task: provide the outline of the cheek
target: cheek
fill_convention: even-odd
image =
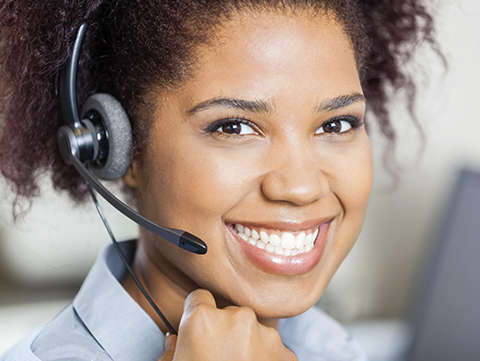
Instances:
[[[371,190],[373,179],[371,143],[366,133],[363,129],[358,135],[351,147],[347,147],[343,149],[330,150],[330,170],[329,174],[332,193],[336,194],[344,209],[345,213],[360,213],[364,212],[367,205]]]
[[[343,151],[340,149],[330,152],[330,161],[325,165],[326,175],[329,180],[331,194],[336,200],[342,209],[342,213],[337,222],[334,231],[334,241],[327,248],[325,264],[321,271],[324,275],[318,279],[329,281],[349,252],[357,239],[362,227],[371,190],[372,184],[372,164],[370,143],[366,134],[361,142],[356,142],[355,147],[351,147]]]
[[[340,230],[344,235],[343,239],[349,240],[337,245],[340,247],[345,247],[347,252],[356,240],[363,224],[367,206],[371,191],[373,179],[371,148],[368,138],[365,133],[362,140],[355,148],[350,150],[347,154],[338,154],[343,159],[337,163],[336,172],[331,175],[332,192],[335,194],[343,209],[343,218]]]
[[[166,142],[155,142],[148,152],[149,163],[146,172],[146,180],[142,200],[144,211],[149,213],[165,226],[189,230],[195,230],[196,235],[203,236],[199,232],[211,233],[217,231],[208,228],[221,223],[223,215],[240,202],[255,186],[255,170],[248,167],[248,154],[241,155],[222,149],[210,149],[191,139],[191,141],[173,144]]]
[[[363,144],[357,155],[352,161],[350,168],[351,170],[349,175],[346,179],[346,187],[349,189],[348,196],[351,200],[347,205],[347,209],[355,212],[355,211],[359,212],[363,223],[363,220],[370,195],[373,181],[372,159],[370,142],[368,141]]]

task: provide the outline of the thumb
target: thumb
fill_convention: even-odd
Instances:
[[[168,333],[167,333],[165,337],[165,347],[164,345],[165,350],[164,351],[160,356],[157,361],[172,361],[173,359],[176,347],[177,337],[176,335],[172,335]]]

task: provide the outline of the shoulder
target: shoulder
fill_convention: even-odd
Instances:
[[[99,361],[110,361],[112,360],[91,335],[76,314],[73,307],[69,306],[51,321],[33,333],[17,345],[4,355],[0,357],[0,361],[54,361],[61,360],[78,361],[82,360]]]
[[[285,345],[295,353],[299,361],[366,361],[366,357],[363,351],[358,345],[351,335],[336,321],[316,307],[313,307],[301,315],[289,319],[281,320],[279,327],[279,332]]]
[[[12,348],[4,354],[0,356],[0,361],[34,361],[39,360],[31,353],[30,346],[32,342],[37,336],[41,332],[41,328],[32,333]]]

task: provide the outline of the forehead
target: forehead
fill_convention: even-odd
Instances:
[[[182,94],[190,93],[189,100],[198,101],[205,97],[223,97],[258,98],[275,101],[280,95],[285,98],[302,97],[308,92],[315,93],[318,98],[339,96],[361,90],[354,53],[351,42],[338,22],[328,14],[313,16],[306,14],[284,14],[264,12],[255,14],[237,14],[223,24],[216,32],[215,41],[211,42],[200,49],[197,68],[192,79],[186,82]]]
[[[309,46],[316,42],[320,44],[322,39],[326,42],[333,41],[342,46],[349,48],[353,53],[353,48],[350,40],[344,31],[342,26],[335,18],[332,12],[323,12],[312,14],[306,11],[298,12],[278,12],[265,10],[257,13],[238,13],[231,17],[229,21],[224,22],[221,27],[217,28],[215,45],[217,49],[228,49],[231,42],[245,50],[251,50],[262,53],[268,59],[270,55],[275,56],[279,49],[287,49],[291,52],[301,52],[312,51]],[[288,56],[283,59],[288,62]]]

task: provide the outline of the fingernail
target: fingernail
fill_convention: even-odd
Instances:
[[[165,335],[164,344],[164,348],[168,347],[167,346],[168,337],[172,334],[169,332],[168,331]]]

